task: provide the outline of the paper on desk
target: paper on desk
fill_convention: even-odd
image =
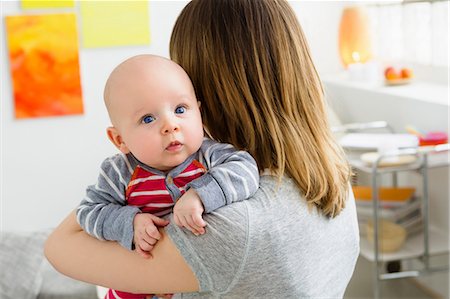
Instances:
[[[378,149],[384,145],[389,145],[389,147],[400,149],[400,148],[404,148],[417,147],[419,143],[418,139],[415,135],[409,134],[390,134],[368,133],[350,133],[341,138],[339,142],[344,148],[363,149]]]

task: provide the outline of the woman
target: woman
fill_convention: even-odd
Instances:
[[[183,297],[257,298],[274,296],[287,298],[342,297],[353,272],[359,250],[359,237],[353,196],[349,188],[350,170],[343,153],[332,137],[327,121],[321,83],[314,67],[304,35],[292,10],[286,2],[281,0],[194,0],[187,5],[176,22],[171,39],[171,57],[187,71],[193,82],[197,96],[200,100],[205,127],[214,139],[248,151],[254,156],[261,171],[260,187],[254,197],[246,201],[229,205],[205,216],[207,233],[197,237],[171,223],[161,230],[162,236],[152,251],[153,258],[147,261],[111,242],[101,242],[86,235],[77,224],[73,212],[50,236],[45,249],[47,257],[60,272],[77,279],[125,291],[137,293],[187,293]]]

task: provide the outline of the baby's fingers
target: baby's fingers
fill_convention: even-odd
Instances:
[[[159,240],[161,237],[160,233],[156,226],[152,224],[150,224],[145,227],[145,231],[147,235],[154,239]]]
[[[201,218],[201,214],[193,214],[192,216],[193,222],[198,228],[199,231],[204,231],[204,229],[203,229],[206,225],[206,224],[202,217]]]
[[[194,232],[197,235],[204,234],[205,232],[204,227],[198,224],[198,223],[202,224],[202,221],[204,225],[205,224],[201,218],[200,216],[200,222],[199,219],[196,219],[195,215],[191,215],[193,216],[190,216],[191,220],[191,222],[190,222],[193,229],[195,229],[196,233]]]
[[[190,215],[186,216],[182,215],[177,215],[175,212],[174,217],[174,223],[180,227],[184,227],[196,235],[199,235],[202,228],[195,225]]]
[[[188,215],[185,217],[187,225],[186,228],[190,230],[193,233],[198,236],[199,235],[204,233],[204,229],[201,227],[195,224],[195,223],[191,215]]]
[[[153,256],[150,253],[150,252],[145,251],[141,249],[139,245],[137,245],[136,248],[136,252],[140,255],[145,258],[150,258]]]
[[[141,239],[138,244],[138,247],[140,247],[140,249],[146,252],[150,252],[154,247],[155,243],[156,245],[157,240],[153,239],[149,239],[152,240],[149,242],[143,239]]]
[[[184,227],[190,231],[195,234],[197,234],[196,230],[194,229],[193,228],[191,224],[189,223],[188,222],[187,217],[185,216],[179,216],[178,218],[181,224],[181,225],[179,226]],[[193,222],[191,221],[190,221],[191,223]]]
[[[154,245],[158,242],[158,240],[153,238],[153,237],[146,235],[144,235],[140,243],[142,249],[146,251],[148,251],[152,250]]]

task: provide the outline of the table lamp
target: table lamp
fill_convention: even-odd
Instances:
[[[368,16],[363,7],[352,6],[344,9],[342,15],[339,28],[339,51],[342,62],[345,68],[348,68],[348,65],[356,63],[364,63],[368,61],[372,58],[372,52]]]

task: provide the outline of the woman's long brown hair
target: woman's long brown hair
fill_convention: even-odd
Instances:
[[[332,136],[328,123],[322,85],[312,60],[306,39],[294,13],[288,3],[282,0],[192,0],[183,10],[177,20],[171,37],[170,48],[171,58],[182,66],[190,76],[201,105],[204,125],[214,139],[231,144],[252,154],[261,169],[270,169],[281,180],[284,173],[293,178],[310,205],[317,206],[326,216],[335,217],[344,207],[348,192],[351,171],[343,152]]]

